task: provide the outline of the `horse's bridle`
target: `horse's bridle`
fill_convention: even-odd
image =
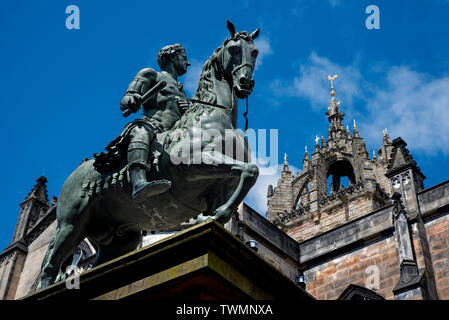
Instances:
[[[246,66],[248,66],[251,70],[251,74],[254,70],[254,68],[252,64],[248,63],[245,61],[245,63],[239,65],[233,68],[232,72],[231,73],[231,77],[233,77],[236,72],[242,68]],[[248,96],[246,98],[246,110],[243,114],[243,115],[245,119],[245,127],[244,132],[246,132],[248,128],[248,113],[249,109]],[[222,66],[224,66],[224,58],[225,46],[223,46],[221,54]],[[233,85],[231,86],[232,100],[234,100],[234,87]],[[254,86],[254,82],[252,79],[252,86]],[[234,105],[234,102],[231,103]],[[243,58],[242,56],[242,60],[244,60]]]
[[[253,65],[247,62],[245,62],[237,66],[235,66],[231,72],[231,77],[239,70],[244,67],[246,66],[250,67],[252,73],[254,70],[252,69],[254,69]],[[222,45],[224,46],[221,48],[220,57],[222,69],[221,67],[222,74],[223,73],[226,71],[223,69],[224,63],[224,56],[226,45]]]
[[[191,102],[198,103],[206,105],[223,109],[229,112],[232,112],[234,104],[234,87],[232,84],[231,86],[232,104],[231,109],[226,108],[226,107],[221,105],[194,99],[192,99],[185,97],[181,97]],[[231,77],[239,70],[244,67],[247,66],[251,68],[251,72],[253,72],[253,65],[249,63],[244,63],[235,67],[234,67],[231,73]],[[247,117],[249,105],[248,104],[248,97],[246,97],[246,110],[243,115],[245,119],[245,129],[244,131],[246,132],[248,128],[248,117]],[[223,74],[225,73],[223,68],[224,64],[224,57],[225,47],[227,46],[223,45],[221,49],[220,55],[221,65],[221,71]]]

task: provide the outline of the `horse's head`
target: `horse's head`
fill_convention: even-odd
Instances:
[[[242,99],[250,95],[254,86],[254,81],[251,77],[255,67],[256,58],[258,54],[258,50],[254,44],[254,41],[259,34],[260,29],[259,28],[250,34],[246,31],[236,32],[233,24],[229,21],[227,21],[228,28],[231,34],[231,38],[225,40],[222,50],[221,61],[225,75],[226,76],[238,98]]]

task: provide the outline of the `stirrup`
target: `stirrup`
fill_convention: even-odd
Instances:
[[[161,180],[156,180],[148,182],[135,190],[132,195],[133,199],[136,200],[142,200],[162,193],[171,188],[171,181],[163,179]]]

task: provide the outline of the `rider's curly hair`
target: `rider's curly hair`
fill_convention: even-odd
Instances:
[[[169,45],[164,47],[159,51],[158,56],[158,65],[160,66],[161,70],[164,70],[166,66],[170,61],[176,52],[185,51],[185,49],[181,44],[177,43],[175,44]]]

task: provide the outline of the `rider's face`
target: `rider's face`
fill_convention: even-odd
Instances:
[[[187,58],[184,50],[180,50],[182,51],[177,51],[173,59],[176,70],[180,76],[186,73],[188,65],[189,67],[190,65],[190,64],[187,60]]]

